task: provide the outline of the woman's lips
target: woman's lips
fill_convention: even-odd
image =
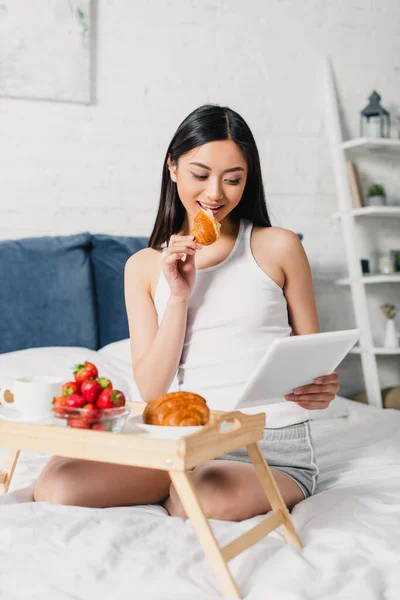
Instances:
[[[219,207],[217,208],[213,208],[205,204],[203,204],[198,201],[197,200],[197,205],[198,203],[199,207],[205,210],[207,209],[211,211],[214,217],[215,217],[218,212],[223,208],[223,205],[219,205]]]

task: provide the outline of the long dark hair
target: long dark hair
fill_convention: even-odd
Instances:
[[[172,139],[167,150],[163,166],[160,200],[157,216],[149,241],[149,247],[158,248],[173,235],[180,231],[185,217],[185,209],[179,197],[176,183],[171,180],[167,163],[168,155],[171,154],[171,161],[177,164],[180,157],[195,148],[213,141],[232,139],[242,149],[247,161],[248,173],[245,188],[239,204],[231,211],[230,215],[234,221],[238,222],[241,218],[247,219],[258,226],[269,227],[271,223],[268,215],[262,179],[259,155],[254,138],[247,124],[241,116],[230,108],[216,105],[203,105],[195,110],[181,123]]]

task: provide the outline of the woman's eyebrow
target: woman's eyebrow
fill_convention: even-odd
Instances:
[[[244,168],[238,166],[236,167],[230,168],[223,171],[225,173],[239,171],[244,171]],[[211,171],[211,168],[199,162],[191,162],[188,164],[192,164],[201,167],[210,171]]]

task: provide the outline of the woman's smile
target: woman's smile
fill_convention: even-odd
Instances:
[[[198,206],[200,207],[199,210],[202,209],[207,210],[207,209],[211,210],[212,213],[215,218],[218,213],[219,213],[222,208],[223,208],[224,204],[210,204],[198,201],[197,202]]]

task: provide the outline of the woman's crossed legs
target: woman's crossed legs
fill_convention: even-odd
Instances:
[[[58,457],[52,457],[43,470],[34,488],[34,501],[48,501],[60,504],[102,508],[106,507],[148,504],[162,504],[171,516],[187,517],[182,505],[167,472],[145,468]],[[239,521],[268,512],[271,508],[254,468],[252,464],[225,460],[214,460],[199,465],[188,473],[206,517],[223,520]],[[305,497],[293,479],[278,469],[271,468],[272,472],[285,502],[290,510]]]

